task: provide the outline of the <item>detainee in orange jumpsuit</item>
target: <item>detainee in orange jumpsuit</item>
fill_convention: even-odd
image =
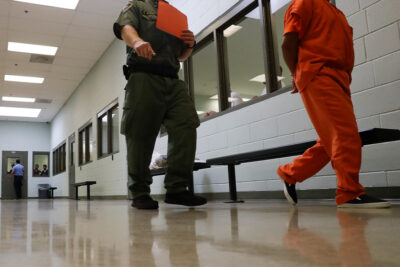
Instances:
[[[361,162],[361,142],[351,99],[350,85],[351,81],[351,74],[354,64],[354,57],[352,29],[349,25],[344,14],[327,0],[293,0],[285,15],[284,24],[284,40],[282,47],[285,60],[294,78],[294,93],[299,91],[306,109],[319,137],[316,145],[306,151],[302,156],[295,158],[294,162],[278,168],[278,174],[289,186],[301,182],[314,175],[330,161],[337,177],[336,204],[339,206],[350,201],[350,204],[356,204],[360,207],[371,202],[379,202],[378,207],[383,201],[374,198],[365,200],[358,198],[364,195],[365,189],[359,182],[359,173]],[[384,207],[391,203],[385,202]],[[353,199],[358,203],[352,203]]]

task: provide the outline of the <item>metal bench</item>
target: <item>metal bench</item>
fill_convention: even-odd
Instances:
[[[56,188],[58,187],[51,187],[51,185],[47,184],[39,184],[38,187],[38,197],[43,199],[44,198],[48,198],[53,199],[54,197],[54,190],[58,189]]]
[[[71,185],[75,187],[76,192],[75,197],[76,200],[79,200],[78,195],[78,188],[81,186],[87,186],[87,199],[90,200],[90,186],[96,184],[96,181],[84,181],[86,182],[82,182],[71,184]]]
[[[202,169],[208,168],[212,167],[207,163],[201,162],[195,162],[194,164],[193,171],[196,171]],[[165,175],[167,170],[167,168],[158,168],[150,171],[150,173],[152,177],[154,176]],[[190,182],[189,180],[189,191],[192,193],[194,193],[194,185],[193,178]]]
[[[251,152],[230,155],[207,160],[208,165],[223,165],[228,166],[229,188],[231,202],[244,202],[237,199],[236,179],[235,166],[243,163],[266,160],[279,158],[300,155],[304,153],[309,148],[316,144],[316,141],[309,141],[300,143],[267,149]],[[392,129],[375,128],[365,131],[361,131],[360,134],[363,146],[367,145],[400,140],[400,130]]]

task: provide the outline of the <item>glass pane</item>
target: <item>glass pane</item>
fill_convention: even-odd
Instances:
[[[292,78],[291,73],[284,60],[281,47],[283,41],[284,25],[284,19],[285,13],[290,4],[290,3],[273,12],[272,17],[273,23],[274,45],[277,51],[277,59],[276,59],[279,70],[278,73],[278,79],[280,87],[282,88],[286,86],[291,86],[292,82]]]
[[[112,110],[112,152],[118,152],[119,150],[119,113],[118,106]]]
[[[45,154],[34,154],[33,159],[33,165],[34,167],[33,172],[33,176],[37,176],[35,177],[42,176],[49,176],[48,163],[49,165],[49,156]]]
[[[85,146],[86,142],[86,138],[85,131],[83,131],[80,133],[82,142],[81,143],[82,159],[81,157],[82,161],[81,163],[83,164],[86,163],[86,150]]]
[[[75,142],[71,142],[70,145],[70,166],[73,166],[74,164],[74,152],[75,154],[74,150],[74,146]]]
[[[264,58],[261,34],[262,30],[260,22],[259,8],[256,8],[245,16],[238,22],[224,30],[224,35],[226,43],[229,66],[229,72],[231,92],[229,100],[231,107],[235,106],[239,104],[257,97],[265,93],[265,79]]]
[[[89,161],[92,161],[94,157],[93,156],[94,139],[93,136],[93,128],[91,124],[88,128],[89,134]]]
[[[217,61],[217,57],[214,45],[214,42],[211,42],[202,48],[193,55],[192,60],[193,58],[194,97],[196,109],[200,117],[204,117],[208,115],[219,111],[218,92]]]
[[[100,153],[102,156],[108,154],[108,119],[107,112],[101,119],[101,149]]]
[[[7,169],[8,171],[6,172],[10,173],[12,172],[12,168],[16,165],[16,160],[21,159],[19,158],[11,158],[11,157],[7,159]]]
[[[66,171],[66,144],[65,144],[61,147],[63,147],[62,164],[62,171]]]

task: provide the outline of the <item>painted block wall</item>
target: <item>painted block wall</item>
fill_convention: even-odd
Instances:
[[[38,197],[38,184],[51,184],[51,178],[33,177],[32,169],[33,153],[35,151],[50,151],[50,125],[46,123],[19,122],[5,121],[0,121],[0,156],[3,151],[28,151],[28,165],[24,166],[27,173],[28,183],[28,197]],[[0,164],[0,173],[2,173],[2,164]],[[1,196],[1,182],[0,184],[0,198]]]
[[[355,111],[360,130],[376,127],[400,128],[400,16],[400,0],[336,0],[337,5],[345,14],[354,30],[354,38],[356,61],[351,88]],[[198,130],[197,158],[204,159],[277,146],[315,139],[317,136],[303,106],[299,95],[291,95],[287,93],[203,123]],[[392,143],[368,146],[363,149],[363,161],[360,178],[362,185],[370,187],[400,186],[400,141]],[[245,164],[237,167],[238,191],[268,191],[281,190],[281,183],[275,169],[280,165],[292,161],[293,157]],[[227,167],[215,167],[210,169],[195,172],[195,192],[225,192],[229,191]],[[328,165],[313,178],[299,185],[299,189],[324,189],[336,187],[336,179],[333,169]],[[157,151],[166,153],[167,137],[159,139],[156,146]],[[154,186],[155,190],[162,192],[161,178]],[[282,1],[273,1],[273,9],[283,5]]]
[[[399,0],[336,0],[338,7],[345,13],[354,29],[356,60],[352,87],[354,106],[360,130],[375,127],[400,128],[400,37]],[[299,95],[292,95],[285,93],[220,117],[202,123],[198,130],[197,157],[203,159],[315,139],[316,135],[305,111]],[[91,118],[94,119],[99,111],[117,97],[122,106],[124,81],[121,72],[121,66],[124,61],[124,45],[116,39],[51,123],[51,145],[52,149]],[[110,157],[100,160],[76,169],[76,181],[95,180],[99,183],[93,187],[93,195],[101,196],[114,195],[127,195],[126,147],[123,136],[120,136],[120,151],[112,161]],[[368,146],[363,149],[363,162],[360,181],[366,186],[400,186],[400,141],[391,143]],[[237,167],[238,191],[270,191],[281,190],[281,184],[275,171],[279,165],[290,162],[291,158],[245,164]],[[197,33],[239,1],[188,1],[174,0],[170,2],[188,14],[191,29]],[[226,167],[216,167],[195,173],[195,192],[228,192],[228,180]],[[332,167],[328,166],[312,179],[299,185],[299,189],[314,189],[335,188],[336,180]],[[53,178],[53,182],[62,188],[56,193],[65,197],[68,193],[68,177],[66,172]],[[155,177],[151,192],[156,194],[163,193],[163,177]],[[165,153],[167,146],[167,137],[157,139],[156,152]],[[276,8],[290,1],[272,1]],[[96,121],[92,122],[96,129]],[[120,117],[122,112],[120,105]]]

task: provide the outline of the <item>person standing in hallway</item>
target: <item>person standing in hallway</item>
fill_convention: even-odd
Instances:
[[[12,169],[10,176],[14,178],[14,180],[13,182],[16,195],[17,200],[22,198],[22,190],[24,171],[24,166],[20,164],[20,160],[16,160],[16,164]]]
[[[187,189],[189,182],[193,177],[193,170],[196,147],[196,129],[199,125],[199,120],[192,101],[189,96],[187,85],[177,77],[180,67],[180,63],[186,60],[192,53],[195,43],[194,34],[188,30],[183,30],[181,39],[166,33],[156,28],[158,9],[158,0],[136,0],[130,2],[122,11],[113,28],[117,38],[123,40],[127,46],[127,64],[124,68],[124,73],[128,82],[126,86],[125,100],[121,125],[121,133],[126,136],[128,159],[128,187],[133,196],[132,206],[138,209],[157,209],[159,204],[150,197],[150,186],[152,182],[149,167],[155,143],[161,124],[165,124],[168,134],[168,166],[164,184],[167,191],[165,201],[166,203],[192,206],[204,205],[207,201],[203,198],[192,194]]]
[[[389,207],[391,203],[366,195],[364,187],[359,183],[359,172],[361,164],[361,140],[359,135],[350,92],[351,75],[354,65],[353,30],[349,25],[344,14],[327,0],[293,0],[286,12],[284,22],[284,40],[282,46],[284,58],[294,78],[292,94],[299,92],[309,116],[319,137],[316,145],[306,151],[302,156],[295,158],[294,162],[279,167],[277,171],[284,183],[284,191],[287,198],[294,206],[297,202],[295,184],[303,181],[314,175],[330,161],[337,177],[336,203],[338,207],[373,208],[380,208]]]

